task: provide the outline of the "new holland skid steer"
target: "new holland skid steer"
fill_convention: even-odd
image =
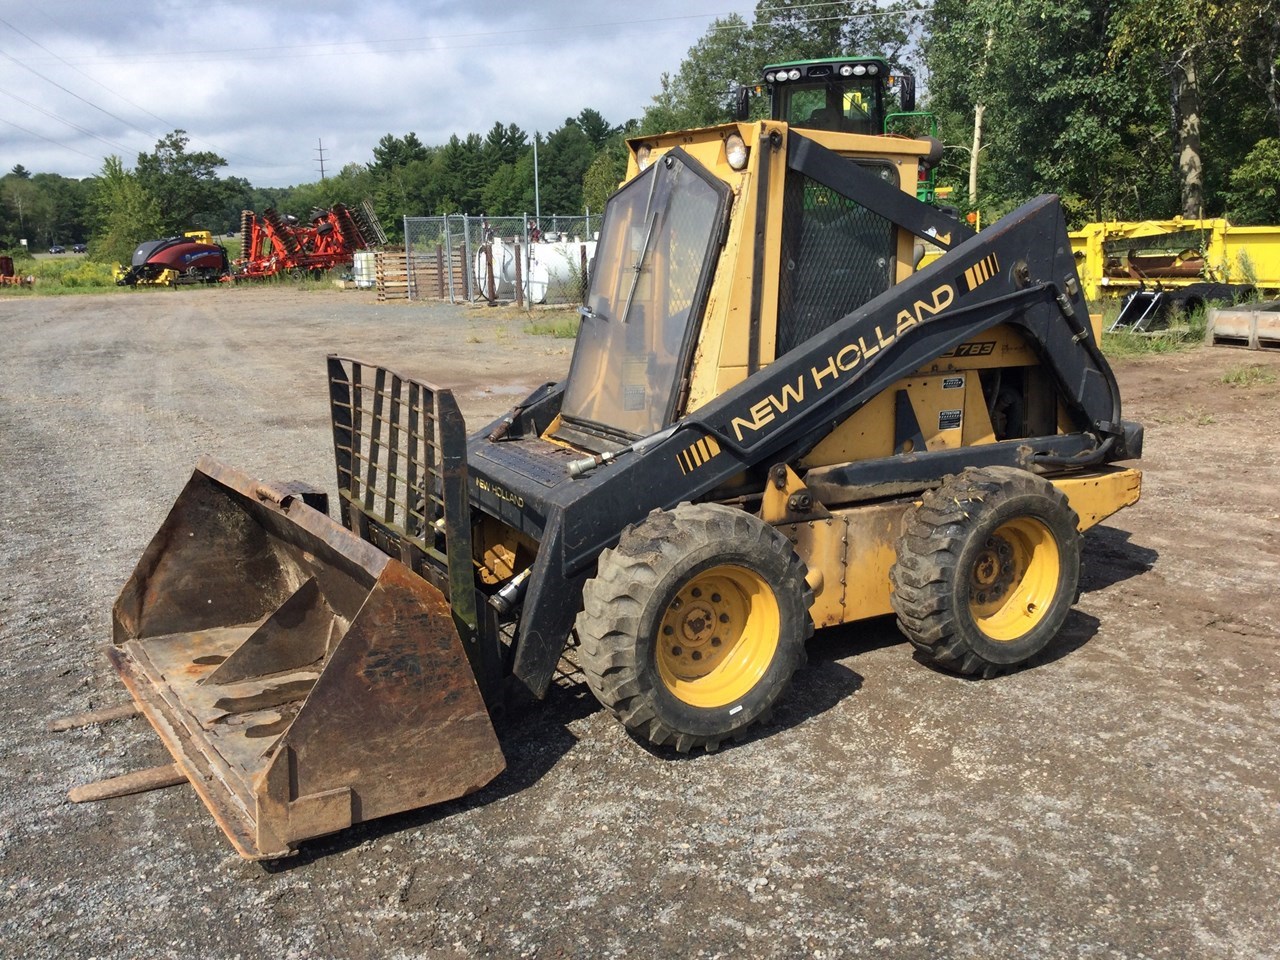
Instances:
[[[640,740],[681,750],[713,749],[765,718],[787,689],[813,629],[892,613],[920,660],[959,674],[991,676],[1027,663],[1054,639],[1077,596],[1082,532],[1139,497],[1140,472],[1116,463],[1140,456],[1142,427],[1122,419],[1118,388],[1087,315],[1058,199],[1044,195],[978,235],[914,196],[936,143],[880,136],[874,115],[855,133],[777,118],[632,140],[628,179],[608,202],[569,373],[469,437],[450,391],[363,361],[330,356],[328,374],[339,496],[331,518],[323,494],[295,484],[265,483],[204,458],[116,602],[111,659],[134,697],[238,850],[253,859],[287,855],[301,840],[480,789],[505,767],[490,715],[515,691],[544,696],[567,646],[597,698]],[[923,238],[947,251],[926,269],[914,268]],[[867,112],[877,101],[835,96],[829,104]]]

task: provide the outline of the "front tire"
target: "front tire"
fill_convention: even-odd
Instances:
[[[956,673],[990,677],[1022,665],[1043,650],[1059,632],[1076,598],[1080,566],[1078,519],[1062,492],[1039,476],[1014,468],[992,467],[981,469],[969,468],[926,494],[907,516],[891,574],[893,607],[901,630],[925,660]]]
[[[720,504],[682,504],[670,511],[657,511],[624,531],[617,548],[602,552],[596,576],[584,585],[584,609],[577,619],[578,658],[592,692],[630,731],[656,745],[669,745],[684,753],[698,746],[710,750],[766,717],[784,693],[795,670],[804,662],[804,642],[813,630],[808,610],[813,596],[805,581],[806,568],[781,533],[752,515]]]

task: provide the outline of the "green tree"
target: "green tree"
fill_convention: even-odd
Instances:
[[[929,108],[938,114],[943,141],[949,144],[941,173],[944,182],[966,182],[975,141],[976,118],[982,118],[977,201],[987,222],[1039,193],[1058,192],[1073,222],[1164,208],[1169,194],[1167,166],[1157,162],[1165,154],[1166,101],[1146,64],[1136,64],[1133,75],[1121,80],[1107,62],[1113,4],[1106,0],[1066,4],[1053,0],[935,0],[923,49],[929,69]],[[975,197],[960,198],[971,206]]]
[[[373,150],[374,161],[372,167],[385,172],[399,167],[403,167],[414,161],[428,159],[428,149],[413,131],[400,139],[389,133],[383,136]]]
[[[544,211],[559,214],[579,213],[583,208],[583,178],[595,155],[591,142],[575,118],[569,117],[563,125],[548,136],[544,147],[539,150],[539,171],[541,206]]]
[[[602,212],[607,200],[617,189],[626,172],[627,156],[625,145],[619,136],[614,144],[607,146],[597,154],[586,171],[583,181],[583,205],[594,214]]]
[[[121,158],[113,155],[105,158],[97,181],[93,204],[95,230],[89,244],[89,258],[101,261],[129,263],[133,249],[140,241],[163,236],[163,218],[156,201],[145,189],[135,173],[124,168]]]
[[[218,177],[217,169],[226,165],[225,159],[210,151],[186,152],[189,137],[179,128],[157,142],[155,152],[138,154],[135,175],[142,188],[154,201],[160,213],[163,233],[177,234],[194,227],[217,226],[218,215],[224,208],[228,190],[227,185]]]
[[[1259,140],[1243,162],[1233,169],[1229,178],[1229,188],[1225,191],[1226,213],[1231,222],[1244,225],[1280,224],[1280,138],[1265,138]]]
[[[922,0],[900,0],[881,6],[870,0],[840,0],[815,7],[809,0],[759,0],[751,21],[736,13],[716,19],[688,52],[676,73],[661,76],[659,91],[641,121],[642,134],[717,124],[731,120],[735,89],[759,83],[765,64],[792,60],[832,57],[844,54],[879,55],[899,68],[912,40],[918,36],[926,7]]]

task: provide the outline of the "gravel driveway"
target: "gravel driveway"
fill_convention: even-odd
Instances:
[[[127,698],[103,656],[111,603],[202,452],[263,477],[333,485],[323,365],[326,352],[346,352],[454,387],[473,427],[568,367],[568,342],[528,335],[518,313],[373,301],[371,294],[267,287],[0,299],[4,352],[0,385],[0,550],[7,573],[0,594],[0,953],[17,957],[793,957],[1260,958],[1280,956],[1280,715],[1277,592],[1280,582],[1280,355],[1207,348],[1120,364],[1127,414],[1148,424],[1145,498],[1087,537],[1083,594],[1058,643],[1032,670],[977,683],[922,667],[888,620],[820,633],[776,721],[748,741],[711,755],[674,759],[633,742],[572,674],[559,680],[546,701],[500,730],[510,769],[480,794],[307,843],[297,857],[270,868],[240,860],[187,786],[82,806],[67,802],[68,787],[166,761],[162,746],[141,718],[49,735],[47,721]],[[1274,376],[1244,387],[1223,383],[1223,376],[1252,363]]]

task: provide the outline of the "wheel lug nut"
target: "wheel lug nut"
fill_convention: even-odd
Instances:
[[[718,618],[720,623],[728,623],[730,618],[727,614],[721,613]]]
[[[662,628],[663,636],[671,636],[674,632],[673,626],[667,625]]]
[[[979,592],[976,597],[977,603],[982,604],[987,601],[987,594],[983,592]]]
[[[683,651],[682,647],[676,645],[671,648],[672,654],[677,657],[682,655]]]
[[[692,589],[691,593],[694,598],[700,598],[702,595],[701,589],[696,587]]]
[[[713,593],[711,596],[711,600],[713,603],[717,603],[721,602],[721,595],[717,593]]]
[[[709,644],[713,647],[719,647],[721,644],[721,640],[717,637],[712,637]]]
[[[702,655],[700,651],[696,650],[692,652],[691,656],[694,661],[698,661],[702,659]]]

